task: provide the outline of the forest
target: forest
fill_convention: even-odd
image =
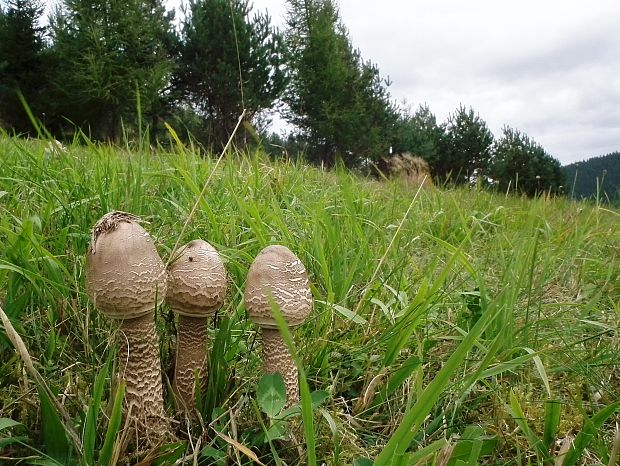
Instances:
[[[186,143],[198,143],[207,151],[220,151],[241,114],[244,122],[234,141],[238,147],[259,145],[274,156],[297,158],[328,168],[340,163],[350,168],[371,168],[375,171],[389,172],[391,155],[407,153],[425,160],[436,183],[466,184],[476,183],[532,196],[541,192],[564,193],[566,184],[559,162],[534,140],[507,124],[500,135],[493,135],[483,118],[470,106],[461,104],[441,123],[427,105],[396,104],[389,93],[389,82],[372,61],[366,60],[350,40],[334,0],[288,0],[285,30],[275,29],[267,12],[254,11],[249,0],[193,0],[184,11],[167,11],[162,0],[116,2],[112,1],[62,0],[46,20],[39,0],[2,0],[0,11],[0,127],[11,134],[34,135],[42,128],[57,140],[69,142],[83,135],[94,140],[112,142],[146,140],[153,146],[170,143],[169,127]],[[268,131],[269,112],[277,112],[293,129],[286,137]]]
[[[577,199],[589,199],[598,202],[609,203],[620,205],[620,152],[614,152],[607,155],[589,158],[588,160],[577,162],[564,166],[563,170],[570,189],[570,196]]]

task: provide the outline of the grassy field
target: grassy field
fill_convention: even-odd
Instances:
[[[176,242],[200,238],[207,240],[223,255],[230,280],[227,302],[212,323],[209,387],[202,404],[203,427],[177,424],[176,440],[147,455],[143,464],[284,464],[375,465],[450,464],[616,464],[620,438],[616,437],[620,394],[620,212],[561,199],[525,199],[463,188],[423,189],[395,182],[369,180],[343,171],[326,172],[285,161],[271,161],[259,153],[229,153],[217,167],[215,158],[203,158],[190,149],[151,152],[88,143],[56,151],[44,143],[0,136],[0,304],[25,346],[16,352],[5,325],[0,332],[0,464],[108,464],[113,461],[119,418],[115,405],[116,326],[93,308],[84,290],[84,257],[95,221],[113,209],[140,215],[166,263]],[[261,248],[274,243],[287,245],[306,264],[315,301],[312,317],[293,334],[301,372],[301,408],[278,414],[257,393],[261,365],[258,329],[248,320],[243,303],[244,282],[250,264]],[[168,411],[173,418],[171,383],[176,326],[170,310],[164,306],[157,316]],[[208,178],[205,197],[198,198]]]

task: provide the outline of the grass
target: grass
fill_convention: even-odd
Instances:
[[[210,242],[224,257],[230,281],[228,300],[212,325],[209,389],[201,401],[205,434],[179,425],[178,440],[142,457],[161,465],[196,461],[202,464],[377,464],[512,464],[551,463],[564,452],[565,464],[610,464],[614,459],[614,440],[620,395],[620,212],[557,198],[526,199],[464,188],[419,189],[401,183],[369,180],[338,169],[329,173],[287,161],[270,161],[263,154],[230,152],[216,168],[216,160],[176,144],[172,150],[147,151],[82,142],[61,150],[51,150],[46,142],[0,137],[0,303],[47,386],[43,390],[8,337],[9,330],[0,330],[0,461],[45,464],[111,464],[118,455],[121,395],[114,382],[115,326],[94,309],[84,292],[84,256],[95,221],[109,210],[124,210],[142,217],[166,262],[176,244],[200,237]],[[309,273],[316,306],[308,322],[291,335],[303,377],[301,408],[267,418],[256,403],[260,376],[260,342],[243,306],[243,287],[249,265],[260,249],[272,243],[286,244],[302,259]],[[164,307],[157,315],[168,408],[173,412],[169,378],[173,372],[175,326],[170,311]],[[184,232],[183,227],[209,176],[211,180]]]

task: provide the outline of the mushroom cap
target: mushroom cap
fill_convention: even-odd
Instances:
[[[287,247],[279,245],[273,245],[265,248],[260,252],[251,265],[248,274],[245,291],[244,300],[251,320],[262,327],[269,328],[278,328],[272,314],[271,299],[278,306],[289,327],[295,327],[301,324],[311,312],[313,304],[313,299],[309,285],[307,273],[303,264]]]
[[[91,243],[86,256],[86,289],[90,298],[97,308],[111,318],[120,319],[130,319],[142,316],[153,311],[164,299],[166,292],[166,276],[165,267],[156,249],[152,238],[137,222],[137,218],[129,214],[118,212],[111,212],[103,217],[94,227]]]
[[[181,247],[179,257],[169,266],[168,277],[168,288],[166,301],[171,308],[179,314],[191,317],[206,317],[213,314],[223,304],[227,289],[227,274],[222,260],[219,254],[210,244],[203,240],[198,239],[192,241]]]

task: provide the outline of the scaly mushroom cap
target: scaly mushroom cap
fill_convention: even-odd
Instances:
[[[309,285],[309,281],[304,265],[287,247],[279,245],[272,245],[263,249],[255,259],[250,268],[248,274],[244,298],[246,308],[252,321],[261,327],[276,329],[277,325],[272,315],[271,299],[278,306],[289,327],[295,327],[303,323],[312,310],[313,300]]]
[[[181,252],[179,256],[169,268],[168,279],[168,289],[166,301],[171,308],[179,314],[191,317],[206,317],[213,314],[223,304],[227,288],[227,278],[224,264],[216,250],[208,242],[201,240],[193,240],[181,248]]]
[[[165,267],[156,249],[152,238],[137,222],[137,217],[121,212],[111,212],[103,217],[94,227],[92,241],[86,256],[86,287],[88,295],[98,309],[109,317],[117,319],[131,319],[150,313],[163,301],[166,293],[166,276]]]
[[[204,391],[206,384],[206,378],[208,354],[208,318],[224,303],[227,287],[227,279],[225,267],[217,251],[208,243],[202,240],[193,240],[175,252],[176,260],[169,266],[168,277],[168,289],[166,301],[175,313],[179,314],[175,366],[174,389],[179,410],[187,412],[191,417],[195,417],[195,408],[196,390]]]

